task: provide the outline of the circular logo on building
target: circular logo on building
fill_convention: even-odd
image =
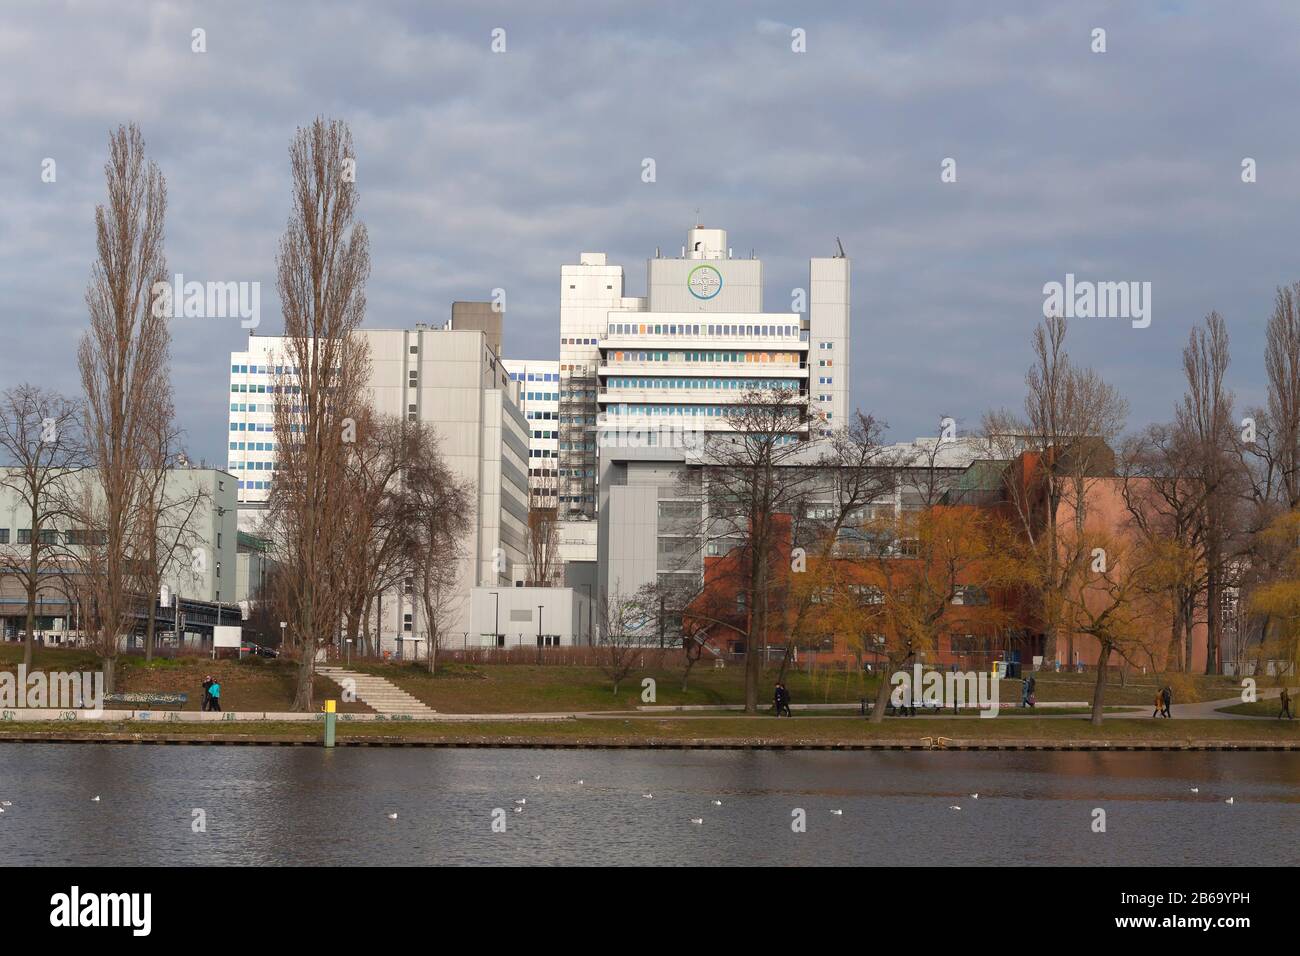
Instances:
[[[716,268],[708,265],[700,265],[691,270],[688,276],[688,287],[692,295],[697,298],[707,300],[713,298],[720,292],[722,285],[722,276]]]

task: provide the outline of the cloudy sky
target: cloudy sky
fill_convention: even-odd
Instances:
[[[385,328],[446,320],[452,299],[488,299],[494,286],[507,289],[507,357],[557,357],[559,268],[583,251],[605,251],[628,271],[628,294],[644,294],[646,256],[677,251],[694,219],[727,229],[735,251],[765,259],[767,309],[788,310],[792,288],[807,286],[808,257],[833,254],[838,236],[853,261],[854,402],[889,422],[895,439],[937,433],[943,415],[973,428],[986,408],[1020,404],[1031,329],[1042,317],[1044,282],[1079,279],[1152,282],[1152,325],[1140,330],[1124,319],[1075,319],[1070,352],[1103,373],[1130,400],[1132,427],[1168,417],[1183,388],[1179,354],[1191,327],[1213,308],[1225,315],[1233,344],[1232,385],[1242,406],[1263,400],[1263,330],[1277,285],[1300,279],[1296,228],[1300,203],[1300,4],[1289,2],[948,3],[915,2],[403,3],[110,3],[5,1],[0,14],[0,386],[27,380],[78,393],[75,364],[109,129],[134,120],[168,180],[167,253],[171,269],[196,279],[262,283],[262,333],[280,328],[273,256],[288,212],[288,146],[296,127],[324,114],[352,124],[362,212],[373,242],[368,325]],[[224,464],[228,354],[247,338],[237,320],[176,320],[172,355],[178,410],[192,455]],[[956,160],[956,183],[940,182],[944,158]],[[1242,183],[1242,160],[1256,161],[1257,182]],[[193,29],[206,31],[206,53],[191,52]],[[641,181],[644,158],[656,160],[656,182]],[[506,53],[491,51],[493,29],[505,30]],[[806,53],[792,51],[793,30],[806,31]],[[56,181],[42,182],[44,159],[56,160]],[[1105,53],[1092,52],[1096,28],[1105,29]]]

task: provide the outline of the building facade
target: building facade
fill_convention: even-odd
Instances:
[[[787,387],[808,401],[807,437],[823,437],[846,422],[850,411],[850,261],[842,255],[811,260],[808,290],[798,290],[789,312],[764,312],[762,260],[734,258],[725,230],[698,226],[691,229],[678,259],[657,255],[647,261],[646,297],[626,297],[623,269],[609,264],[603,253],[582,253],[579,264],[562,267],[560,369],[559,511],[562,518],[593,517],[600,499],[598,450],[603,444],[601,431],[659,433],[667,429],[699,433],[730,430],[729,414],[748,391]]]
[[[560,362],[553,360],[508,360],[503,361],[512,381],[518,385],[517,401],[529,427],[528,476],[532,508],[555,509],[558,505],[558,469],[560,382]]]
[[[369,396],[377,414],[432,424],[439,437],[441,454],[452,472],[468,485],[477,509],[462,551],[456,600],[443,627],[458,634],[469,632],[469,592],[475,586],[510,587],[524,578],[529,498],[530,425],[515,401],[515,386],[484,329],[437,328],[418,323],[411,329],[365,329],[358,332],[368,343],[370,359]],[[274,405],[276,376],[284,370],[286,341],[279,337],[251,336],[247,350],[231,354],[229,468],[238,479],[241,530],[257,534],[268,497],[275,464]],[[411,654],[429,631],[412,596],[401,593],[383,601],[377,626],[383,648],[395,654]]]

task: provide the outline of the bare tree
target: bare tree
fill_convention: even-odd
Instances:
[[[1021,529],[1027,552],[1039,567],[1034,597],[1045,638],[1045,658],[1059,659],[1060,643],[1064,638],[1068,660],[1073,658],[1072,637],[1062,626],[1061,597],[1070,581],[1081,572],[1084,555],[1077,549],[1067,549],[1062,541],[1083,541],[1081,532],[1063,539],[1057,522],[1064,501],[1071,504],[1077,532],[1083,531],[1090,489],[1097,479],[1114,473],[1112,444],[1122,430],[1128,404],[1092,370],[1074,365],[1065,349],[1066,319],[1049,316],[1033,333],[1034,361],[1026,375],[1027,393],[1021,415],[1004,410],[985,415],[982,435],[997,458],[1011,461],[1024,454],[1023,467],[1006,469],[1005,497]]]
[[[527,563],[527,582],[529,586],[550,587],[562,584],[563,563],[559,550],[559,524],[555,508],[532,508],[529,513],[526,547]]]
[[[83,432],[89,465],[95,469],[102,494],[81,496],[81,502],[93,510],[80,516],[80,524],[104,544],[91,546],[94,576],[82,580],[89,597],[84,629],[102,662],[106,690],[114,689],[116,660],[122,635],[131,625],[139,594],[134,547],[150,439],[171,409],[168,312],[155,296],[155,286],[168,287],[163,246],[167,185],[156,164],[146,161],[144,141],[134,124],[111,134],[105,172],[109,202],[96,207],[97,255],[86,296],[91,326],[79,345],[78,362],[85,395]]]
[[[748,621],[745,636],[745,712],[757,713],[759,684],[772,619],[779,619],[770,602],[775,567],[788,567],[792,555],[779,552],[781,516],[796,513],[814,476],[806,440],[807,398],[793,389],[777,388],[745,392],[725,417],[730,431],[711,436],[703,451],[702,497],[704,530],[698,541],[714,544],[719,551],[743,548],[741,560],[737,564],[745,578],[742,590]]]
[[[620,685],[627,677],[643,654],[652,617],[646,603],[648,592],[626,595],[616,586],[612,593],[602,593],[595,608],[597,624],[597,658],[601,669],[611,681],[613,693],[617,696]]]
[[[186,455],[176,448],[180,433],[173,427],[173,412],[169,405],[149,423],[140,493],[141,498],[132,551],[136,554],[139,590],[145,601],[145,658],[151,661],[155,647],[158,598],[162,582],[174,572],[181,571],[181,578],[188,574],[197,586],[205,572],[207,558],[200,564],[193,561],[193,553],[202,540],[197,521],[214,504],[205,488],[179,480],[178,468],[187,465]],[[189,571],[180,570],[188,561]]]
[[[447,619],[463,597],[458,590],[463,551],[462,543],[471,526],[474,512],[472,487],[456,478],[441,456],[436,435],[430,426],[418,425],[418,438],[411,444],[414,450],[404,475],[402,522],[405,529],[405,559],[426,637],[428,667],[431,674],[436,672],[437,653],[443,638]]]
[[[277,257],[279,293],[284,317],[285,353],[277,366],[274,407],[277,462],[268,509],[277,556],[286,568],[281,597],[290,643],[300,657],[293,709],[312,710],[312,680],[317,649],[333,642],[346,610],[346,515],[353,506],[348,470],[358,421],[367,405],[364,389],[369,367],[366,343],[356,332],[366,313],[364,287],[371,267],[365,225],[354,222],[358,193],[349,169],[355,160],[350,132],[343,122],[318,119],[307,129],[299,129],[290,148],[292,198],[290,215]]]
[[[1280,287],[1277,291],[1274,310],[1268,322],[1265,359],[1265,368],[1268,380],[1267,412],[1282,496],[1287,508],[1293,509],[1300,505],[1300,281],[1288,287]]]
[[[65,567],[57,539],[60,523],[66,524],[67,514],[56,484],[80,468],[84,457],[79,432],[81,410],[75,403],[59,394],[26,383],[0,393],[0,447],[13,467],[0,469],[0,486],[13,494],[29,527],[16,530],[18,539],[0,545],[0,574],[17,580],[27,599],[23,665],[32,666],[37,597],[41,587]],[[21,540],[25,529],[27,541]]]
[[[366,654],[372,653],[368,623],[370,610],[381,595],[400,586],[407,577],[402,558],[404,526],[401,475],[421,455],[421,427],[397,417],[377,416],[365,408],[357,422],[354,451],[346,466],[352,504],[344,516],[346,527],[343,556],[347,566],[342,587],[345,593],[344,615],[346,636],[359,644],[364,630]]]
[[[1177,427],[1184,432],[1192,450],[1189,460],[1190,477],[1203,489],[1198,516],[1202,529],[1208,633],[1205,669],[1206,674],[1217,672],[1222,625],[1223,582],[1231,538],[1231,509],[1237,497],[1239,473],[1234,466],[1236,431],[1232,418],[1233,396],[1224,383],[1229,361],[1228,337],[1225,323],[1216,311],[1206,317],[1204,326],[1193,329],[1183,353],[1183,362],[1188,388],[1176,415]]]

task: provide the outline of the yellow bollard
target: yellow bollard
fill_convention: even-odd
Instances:
[[[336,701],[328,698],[325,702],[325,735],[324,746],[332,749],[335,745]]]

